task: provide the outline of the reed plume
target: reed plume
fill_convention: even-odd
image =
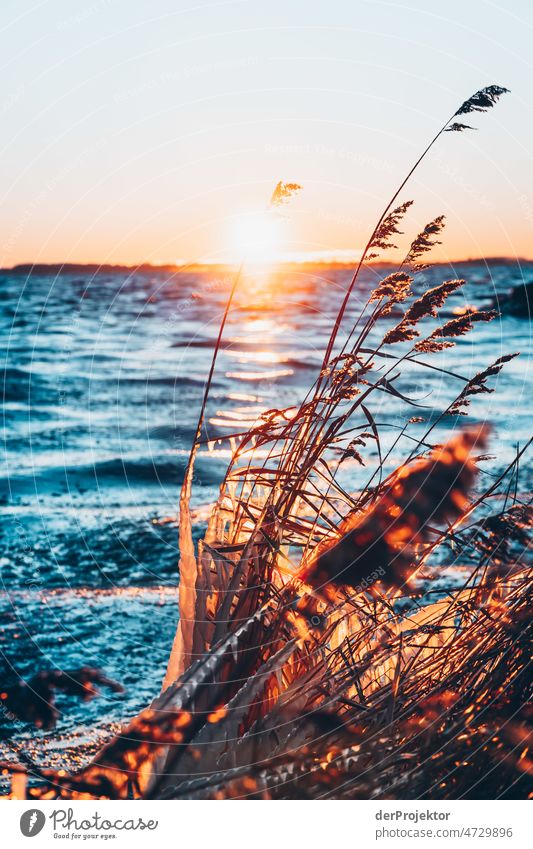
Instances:
[[[397,247],[391,240],[394,236],[402,234],[398,226],[407,211],[413,203],[413,201],[406,201],[394,209],[385,216],[374,232],[365,251],[365,256],[366,260],[374,259],[379,255],[376,253],[368,253],[369,250],[376,249],[389,250]]]
[[[417,262],[423,254],[428,252],[436,245],[442,243],[434,237],[440,234],[444,226],[445,216],[440,215],[426,225],[421,233],[419,233],[411,245],[406,258],[405,263],[419,272],[427,267],[427,265]]]
[[[455,114],[457,116],[475,112],[484,112],[493,107],[504,93],[509,93],[509,89],[496,85],[489,85],[475,93],[462,104]]]
[[[505,355],[499,358],[492,364],[485,369],[475,375],[468,381],[455,400],[452,405],[448,408],[447,413],[455,415],[467,415],[464,408],[470,405],[470,399],[472,396],[484,393],[486,394],[494,392],[494,389],[487,386],[488,377],[497,376],[505,364],[515,358],[518,353]]]
[[[471,456],[472,448],[486,446],[486,428],[475,431],[465,431],[446,445],[434,450],[429,458],[405,465],[395,472],[382,488],[379,497],[372,508],[359,515],[350,516],[339,526],[339,539],[319,545],[309,563],[305,565],[300,575],[303,581],[318,590],[333,584],[344,584],[353,590],[361,586],[362,580],[377,572],[379,585],[401,588],[415,570],[417,560],[415,546],[428,540],[434,530],[433,523],[455,520],[466,511],[468,504],[467,495],[474,481],[476,466]]]
[[[443,306],[448,297],[464,284],[464,280],[455,279],[443,282],[439,285],[430,289],[410,305],[399,325],[388,332],[383,339],[384,344],[410,340],[419,335],[419,331],[414,327],[421,319],[431,316],[435,317],[439,308]]]
[[[279,180],[274,190],[270,199],[270,205],[274,207],[278,207],[286,203],[296,194],[302,189],[302,186],[296,183],[285,183]]]
[[[473,309],[469,309],[462,315],[445,323],[442,327],[436,329],[424,340],[417,342],[414,347],[418,351],[425,353],[430,353],[442,350],[446,348],[452,347],[455,343],[444,340],[462,336],[471,330],[474,324],[480,322],[489,322],[500,316],[496,310],[480,311]]]

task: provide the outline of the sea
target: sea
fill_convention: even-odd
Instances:
[[[58,727],[46,732],[0,713],[0,759],[30,758],[42,765],[76,767],[159,692],[177,622],[178,552],[177,514],[179,493],[219,326],[235,271],[225,267],[112,269],[114,268],[22,268],[0,272],[0,322],[3,411],[2,432],[0,587],[0,690],[45,670],[71,670],[85,665],[98,667],[125,687],[122,694],[106,691],[88,703],[58,693]],[[298,405],[316,377],[334,320],[352,273],[342,266],[286,265],[275,269],[247,268],[240,276],[215,370],[192,499],[195,537],[201,536],[236,439],[266,411]],[[432,440],[442,441],[465,422],[489,421],[493,433],[481,477],[485,482],[505,468],[530,437],[533,384],[529,367],[532,328],[526,311],[509,308],[509,290],[533,282],[533,263],[495,260],[439,265],[420,273],[416,284],[420,291],[451,278],[465,278],[465,286],[449,300],[431,327],[470,308],[497,307],[503,314],[491,323],[480,323],[454,347],[436,355],[419,355],[432,369],[409,363],[388,375],[399,395],[376,391],[371,407],[385,451],[411,416],[419,418],[387,461],[387,472],[412,448],[413,440],[454,399],[467,379],[504,354],[520,352],[489,384],[493,392],[474,397],[467,418],[448,417],[432,431]],[[361,274],[338,338],[344,341],[371,289],[389,269],[374,265]],[[374,442],[365,451],[363,468],[355,462],[345,467],[343,484],[354,491],[364,486],[378,463]],[[380,335],[399,318],[393,313],[379,328]],[[405,350],[400,345],[381,349],[394,357]],[[381,359],[375,368],[390,369],[395,360]],[[377,330],[366,340],[369,347],[378,341]]]

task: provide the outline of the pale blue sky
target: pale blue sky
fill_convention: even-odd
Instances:
[[[123,262],[222,259],[234,250],[231,219],[264,206],[277,179],[300,181],[305,190],[291,209],[283,250],[299,252],[358,249],[392,189],[433,132],[476,89],[494,82],[513,90],[488,114],[468,116],[480,132],[446,135],[404,196],[418,201],[409,220],[409,231],[443,211],[448,217],[445,253],[449,256],[533,255],[532,75],[533,4],[518,0],[503,4],[474,0],[390,2],[354,0],[320,2],[241,0],[214,3],[189,0],[3,0],[0,15],[2,83],[2,163],[0,265],[29,261],[84,261]]]

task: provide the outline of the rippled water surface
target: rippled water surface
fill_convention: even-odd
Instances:
[[[126,685],[126,694],[83,704],[60,698],[61,717],[57,732],[46,737],[46,759],[57,763],[65,746],[94,742],[111,724],[130,716],[158,692],[176,623],[177,533],[174,521],[180,487],[203,388],[231,276],[229,271],[215,269],[203,272],[30,276],[4,273],[0,283],[0,327],[3,355],[3,464],[0,491],[2,509],[1,594],[3,681],[27,677],[42,669],[97,665]],[[334,316],[350,275],[346,270],[321,268],[247,274],[229,319],[212,390],[206,437],[212,441],[199,452],[194,498],[197,535],[204,528],[206,506],[213,502],[229,456],[229,436],[251,425],[263,410],[288,406],[301,399],[316,374]],[[497,392],[477,398],[470,417],[494,422],[493,452],[498,456],[486,469],[488,475],[509,461],[529,435],[531,380],[526,379],[531,327],[527,319],[505,315],[490,325],[480,325],[454,348],[430,360],[436,365],[469,377],[506,352],[521,351],[493,384]],[[411,415],[430,417],[456,396],[461,386],[446,374],[410,365],[394,385],[414,403],[409,407],[381,392],[372,409],[387,443]],[[522,281],[533,280],[533,265],[469,264],[429,271],[420,285],[431,286],[448,277],[467,277],[467,286],[442,311],[445,318],[468,303],[480,306]],[[40,752],[41,733],[2,721],[11,747],[32,744]],[[370,449],[365,457],[367,468],[347,466],[345,484],[353,489],[362,484],[376,460]],[[372,270],[363,280],[345,324],[347,328],[377,272]],[[435,442],[446,433],[437,427]]]

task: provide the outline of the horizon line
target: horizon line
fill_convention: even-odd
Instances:
[[[105,262],[89,261],[85,262],[69,261],[47,262],[32,261],[19,263],[8,267],[0,267],[0,273],[26,273],[36,269],[55,270],[58,274],[63,270],[71,269],[109,270],[136,271],[144,269],[154,271],[196,269],[233,268],[243,264],[237,260],[219,261],[185,261],[177,260],[169,262],[150,262],[146,261],[135,263]],[[359,258],[350,259],[330,258],[310,258],[275,260],[271,262],[250,262],[244,264],[253,269],[273,269],[286,266],[320,266],[350,268],[359,262]],[[533,257],[516,257],[503,255],[487,257],[466,257],[434,261],[430,266],[438,266],[471,263],[495,264],[496,263],[517,264],[533,262]],[[369,266],[396,266],[397,262],[383,259],[371,261],[363,264]]]

